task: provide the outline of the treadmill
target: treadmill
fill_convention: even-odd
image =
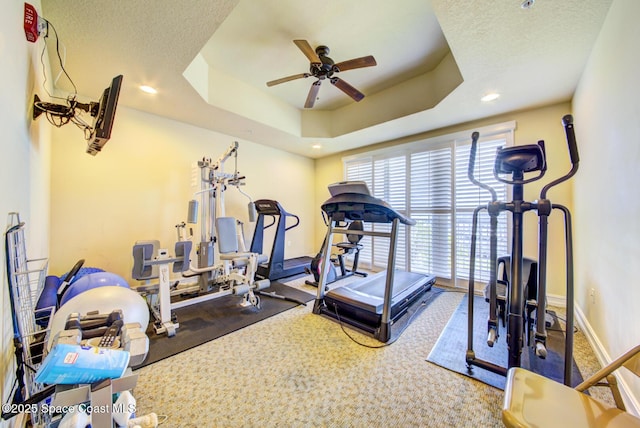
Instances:
[[[254,202],[258,216],[250,250],[252,252],[263,254],[264,230],[272,226],[276,226],[275,233],[271,250],[268,261],[258,265],[256,273],[259,276],[273,281],[283,278],[305,273],[312,261],[312,257],[306,256],[287,259],[284,258],[285,250],[285,232],[298,226],[300,221],[298,216],[290,213],[285,210],[278,201],[265,199],[261,199]],[[287,217],[292,217],[294,220],[293,224],[287,225]],[[271,222],[265,225],[265,218],[270,216]]]
[[[415,305],[419,303],[420,297],[430,290],[435,281],[435,275],[427,275],[395,269],[396,247],[400,225],[415,225],[415,221],[396,211],[386,202],[371,195],[365,182],[359,181],[334,183],[328,187],[332,197],[321,206],[329,219],[326,242],[331,242],[334,233],[351,233],[390,238],[389,256],[386,270],[348,284],[327,290],[327,277],[330,260],[330,245],[325,246],[322,260],[321,273],[313,312],[337,319],[368,333],[381,342],[388,342],[392,336],[392,327]],[[363,231],[350,231],[337,225],[356,220],[371,223],[391,224],[391,232]]]

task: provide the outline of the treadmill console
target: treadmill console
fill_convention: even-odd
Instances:
[[[328,185],[328,189],[332,197],[335,196],[346,193],[350,193],[363,194],[371,197],[371,194],[365,181],[344,181],[344,182],[340,182]]]
[[[254,202],[258,214],[273,215],[281,215],[284,211],[278,202],[274,200],[261,199]]]
[[[409,218],[394,209],[384,201],[369,195],[357,193],[342,193],[332,197],[321,206],[322,210],[331,218],[336,221],[355,220],[361,220],[366,223],[391,223],[397,218],[402,224],[411,225],[415,225],[415,220]]]

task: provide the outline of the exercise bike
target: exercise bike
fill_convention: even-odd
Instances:
[[[529,202],[523,200],[524,185],[540,179],[545,175],[547,168],[544,141],[529,145],[507,147],[498,149],[494,167],[494,177],[499,181],[513,187],[513,200],[508,202],[498,201],[496,190],[474,178],[474,169],[479,133],[473,132],[468,169],[468,177],[471,182],[490,193],[492,201],[476,208],[473,213],[470,260],[468,304],[468,338],[466,360],[469,371],[475,366],[506,376],[508,368],[520,366],[525,333],[534,348],[536,357],[546,358],[546,278],[548,231],[548,218],[554,208],[563,212],[565,224],[566,285],[566,333],[564,363],[564,384],[571,385],[572,356],[573,352],[574,297],[573,288],[573,253],[570,211],[564,206],[547,200],[547,193],[553,187],[569,179],[577,172],[579,159],[571,114],[562,118],[572,166],[569,172],[544,186],[537,201]],[[506,337],[508,349],[508,367],[502,367],[494,363],[477,358],[473,349],[473,325],[475,268],[478,213],[486,209],[490,218],[490,276],[485,295],[489,303],[489,317],[487,327],[487,345],[493,347],[499,336],[500,299],[498,295],[497,266],[497,224],[499,214],[505,210],[512,213],[512,240],[509,271],[502,311],[506,320]],[[527,264],[530,269],[535,269],[537,282],[535,291],[530,289],[525,292],[525,283],[531,276],[523,273],[523,213],[534,210],[539,218],[539,249],[537,265]],[[534,176],[526,179],[525,174],[538,173]]]
[[[360,242],[363,236],[355,233],[346,233],[347,241],[334,244],[340,251],[329,265],[329,270],[327,274],[327,284],[355,275],[366,277],[367,273],[358,271],[359,258],[359,254],[363,246]],[[314,281],[306,280],[305,284],[317,287],[320,279],[324,249],[327,244],[326,237],[320,250],[312,260],[306,273],[314,275]],[[354,220],[348,226],[346,231],[364,231],[363,222],[359,220]],[[345,258],[353,253],[353,261],[350,269],[346,269]]]

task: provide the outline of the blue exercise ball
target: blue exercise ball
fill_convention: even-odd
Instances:
[[[72,284],[84,276],[95,273],[100,272],[104,272],[104,270],[99,268],[93,267],[83,267],[79,269],[79,270],[73,277],[71,282]],[[67,272],[59,277],[61,281],[65,280],[66,277],[69,272]]]
[[[40,326],[44,328],[48,326],[49,320],[52,310],[58,308],[58,298],[57,294],[60,286],[68,274],[68,272],[59,277],[50,275],[45,278],[45,283],[36,305],[35,312],[35,322]],[[102,269],[93,267],[83,267],[73,276],[71,284],[84,276],[99,272],[105,272]]]
[[[64,293],[60,301],[60,306],[62,306],[68,301],[74,297],[88,290],[100,287],[109,286],[116,286],[126,288],[130,288],[126,280],[118,275],[110,272],[97,272],[85,275],[73,282]]]

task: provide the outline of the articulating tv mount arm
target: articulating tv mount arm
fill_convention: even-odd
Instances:
[[[37,119],[42,113],[47,113],[48,115],[68,119],[68,120],[61,124],[66,124],[71,118],[75,117],[75,110],[78,109],[82,110],[88,113],[94,118],[98,113],[99,107],[99,102],[80,103],[74,99],[68,100],[68,105],[44,102],[37,95],[34,95],[33,114],[33,120]]]

